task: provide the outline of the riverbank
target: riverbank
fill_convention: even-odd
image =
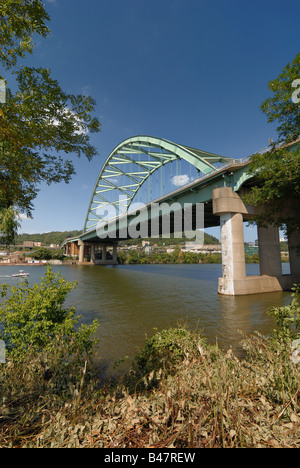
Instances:
[[[92,356],[85,349],[92,351],[89,339],[97,336],[96,324],[89,303],[88,317],[79,328],[73,304],[80,305],[74,298],[64,307],[65,295],[76,287],[74,282],[66,281],[48,266],[45,278],[34,284],[33,271],[30,283],[3,285],[0,312],[2,326],[0,331],[7,350],[7,362],[0,365],[0,447],[25,448],[162,448],[233,448],[284,447],[299,448],[300,411],[299,407],[300,385],[299,365],[291,345],[300,330],[299,287],[295,294],[293,306],[277,306],[273,313],[280,334],[249,333],[249,325],[239,339],[243,353],[236,354],[231,347],[222,348],[216,338],[212,344],[195,326],[170,326],[170,316],[167,327],[151,331],[130,360],[126,369],[113,378],[101,377],[96,357],[98,344],[94,344]],[[122,369],[123,350],[120,336],[127,330],[126,342],[130,341],[128,332],[142,320],[141,312],[151,296],[147,293],[133,298],[138,304],[139,314],[124,327],[120,318],[126,315],[125,302],[129,284],[126,280],[123,289],[120,271],[129,272],[131,277],[139,270],[134,282],[141,276],[140,269],[158,270],[156,266],[125,266],[118,269],[110,268],[104,271],[113,274],[113,286],[118,282],[122,308],[114,324],[123,332],[114,340],[114,327],[103,322],[103,313],[97,324],[97,329],[108,327],[109,342],[116,341],[117,348],[118,369]],[[234,328],[233,302],[225,300],[231,314],[228,318],[230,329]],[[99,281],[103,269],[92,269],[97,275],[97,292],[105,278]],[[167,315],[159,295],[157,316]],[[83,268],[86,277],[83,291],[91,282],[90,269]],[[111,289],[106,281],[100,295],[103,303],[105,290],[111,298]],[[238,315],[244,314],[243,308],[247,303],[238,301]],[[152,275],[151,280],[162,284],[162,275]],[[202,267],[184,266],[185,275],[189,269],[193,272]],[[212,300],[211,295],[208,308],[210,319],[212,314]],[[171,291],[178,289],[172,276]],[[166,266],[162,269],[178,270],[178,266]],[[205,266],[206,276],[215,266]],[[71,268],[77,275],[82,269]],[[156,298],[158,292],[156,283],[154,289]],[[127,312],[132,311],[133,301]],[[272,305],[276,296],[272,295]],[[218,313],[218,323],[222,316]],[[3,345],[1,358],[3,363]]]
[[[18,365],[9,362],[1,371],[1,389],[3,397],[0,420],[0,447],[55,448],[234,448],[300,448],[299,369],[290,361],[290,350],[258,334],[244,339],[245,358],[238,360],[231,351],[223,352],[216,346],[208,346],[201,336],[182,327],[162,331],[146,342],[145,346],[136,358],[129,373],[116,383],[99,381],[88,365],[75,380],[70,368],[67,375],[56,374],[54,364],[51,360],[46,363],[51,371],[50,377],[45,377],[45,369],[39,360]]]
[[[138,250],[126,251],[120,251],[118,255],[119,264],[222,264],[222,253],[204,253],[184,252],[179,248],[175,248],[173,252],[169,253],[165,251],[161,252],[155,252],[147,253]],[[252,264],[255,263],[259,263],[259,256],[255,254],[253,255],[246,255],[246,263]],[[288,259],[283,258],[283,262],[288,262]]]

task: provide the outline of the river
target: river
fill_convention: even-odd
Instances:
[[[62,265],[53,267],[53,271],[60,271],[66,280],[77,281],[78,285],[69,295],[66,305],[75,305],[78,314],[82,316],[82,322],[89,323],[96,317],[100,323],[96,362],[106,374],[114,374],[112,367],[115,361],[129,355],[129,362],[145,342],[145,336],[152,336],[154,327],[158,330],[183,323],[193,328],[197,327],[211,344],[217,341],[221,348],[232,347],[235,352],[239,354],[241,337],[239,330],[247,334],[257,330],[266,335],[270,334],[274,328],[273,319],[266,314],[269,307],[289,304],[291,300],[291,293],[284,292],[235,297],[219,296],[217,292],[217,283],[221,273],[221,264],[173,265],[130,265],[108,266],[80,266]],[[14,273],[21,267],[4,266],[0,268],[0,283],[14,284],[20,279],[5,277]],[[44,266],[24,266],[24,271],[30,272],[29,283],[38,282],[45,271]],[[250,263],[247,267],[247,275],[259,274],[259,265]],[[283,264],[283,272],[288,272],[289,264]]]

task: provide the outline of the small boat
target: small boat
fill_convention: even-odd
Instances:
[[[30,276],[29,273],[24,272],[23,270],[19,270],[19,273],[13,274],[12,277],[26,277]]]

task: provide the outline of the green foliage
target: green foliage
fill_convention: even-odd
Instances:
[[[124,264],[172,264],[177,263],[186,264],[209,263],[221,263],[221,254],[217,253],[204,253],[182,252],[179,246],[177,246],[172,253],[162,252],[152,252],[148,254],[134,250],[128,252],[120,251],[118,255],[119,263]],[[248,261],[251,261],[250,256]]]
[[[300,53],[298,53],[293,61],[287,65],[277,79],[270,81],[268,88],[273,94],[273,96],[265,100],[261,106],[262,111],[266,114],[270,123],[276,122],[280,125],[277,128],[280,141],[289,142],[295,141],[300,136],[300,106],[292,101],[292,94],[295,90],[292,86],[293,81],[300,78]]]
[[[268,153],[252,155],[248,173],[255,175],[257,183],[252,188],[250,194],[243,198],[246,204],[264,208],[262,213],[252,220],[263,226],[272,224],[289,231],[300,230],[300,218],[298,209],[300,198],[300,148],[278,148],[276,144]],[[295,90],[292,85],[295,80],[300,78],[300,53],[298,53],[294,60],[285,67],[277,79],[271,80],[268,86],[273,95],[262,103],[261,108],[266,115],[269,123],[278,122],[277,130],[279,138],[277,143],[290,143],[296,141],[300,135],[300,105],[293,102],[292,95]]]
[[[39,260],[51,260],[49,259],[63,260],[65,257],[62,250],[55,250],[42,247],[35,250],[33,251],[31,255],[34,259]]]
[[[254,264],[252,263],[258,264],[259,262],[259,255],[257,254],[250,255],[246,254],[245,257],[246,263],[250,263]]]
[[[165,376],[174,371],[175,367],[179,365],[186,359],[190,359],[199,354],[199,349],[200,343],[204,344],[204,340],[200,339],[198,334],[191,331],[181,326],[176,328],[171,327],[161,331],[154,329],[154,334],[151,338],[147,339],[145,345],[135,359],[126,382],[127,386],[137,389],[153,388],[158,382],[163,371]]]
[[[131,264],[135,264],[140,263],[139,253],[137,251],[133,250],[130,254],[129,258],[128,259],[128,263]]]
[[[14,94],[7,88],[7,101],[2,106],[2,111],[0,131],[0,156],[2,169],[0,179],[0,201],[2,206],[16,205],[19,209],[31,216],[32,208],[32,201],[37,195],[37,186],[42,182],[49,184],[63,182],[68,183],[75,172],[75,168],[72,160],[64,157],[68,154],[75,154],[79,157],[85,155],[89,160],[97,154],[97,150],[90,144],[90,134],[100,131],[100,122],[91,116],[95,106],[95,101],[90,97],[72,95],[63,91],[57,81],[52,78],[48,69],[24,67],[16,73],[16,78],[18,90]]]
[[[18,221],[18,213],[12,207],[8,207],[10,208],[5,208],[0,211],[0,244],[10,245],[14,243],[15,236],[17,232],[17,230],[20,225]]]
[[[0,210],[12,207],[31,216],[33,208],[33,201],[37,195],[39,183],[49,184],[63,182],[68,183],[75,172],[74,162],[67,155],[87,156],[88,161],[99,152],[90,143],[91,134],[100,131],[101,126],[99,120],[92,116],[96,103],[90,96],[75,95],[64,92],[57,80],[53,78],[49,69],[17,65],[18,60],[33,51],[33,36],[46,37],[50,31],[47,25],[49,17],[41,0],[1,0],[0,9],[0,62],[8,76],[0,76],[7,84],[6,101],[0,108],[0,162],[1,166],[0,183]]]
[[[279,307],[272,307],[268,312],[275,320],[278,328],[274,332],[274,337],[280,341],[287,343],[289,343],[299,336],[300,332],[300,285],[295,285],[292,289],[293,293],[292,294],[293,300],[289,306]]]
[[[289,149],[274,150],[264,154],[257,154],[252,156],[248,171],[256,177],[256,185],[252,187],[250,193],[244,197],[244,203],[259,207],[263,206],[264,208],[261,213],[255,216],[254,220],[261,225],[273,224],[283,229],[287,227],[289,231],[295,230],[300,228],[300,216],[298,207],[300,200],[300,147],[294,147]]]
[[[198,353],[197,348],[199,344],[199,337],[184,327],[179,327],[175,328],[171,327],[158,332],[158,329],[154,329],[154,335],[146,341],[144,348],[142,350],[137,356],[135,361],[140,371],[145,374],[151,371],[163,368],[172,368],[174,364],[183,361],[184,358]]]
[[[32,35],[35,34],[45,37],[49,32],[47,24],[50,18],[45,9],[43,3],[39,0],[1,0],[0,9],[0,61],[4,64],[6,68],[10,68],[17,63],[18,58],[23,58],[26,53],[31,53],[33,49]]]
[[[44,245],[50,246],[52,244],[60,245],[65,239],[75,237],[83,232],[78,230],[74,230],[72,231],[63,231],[65,232],[56,231],[44,233],[29,234],[25,233],[16,235],[16,243],[21,245],[25,241],[41,242]]]
[[[98,322],[94,321],[90,326],[81,325],[76,332],[80,316],[75,316],[75,307],[64,308],[64,303],[69,292],[75,287],[76,283],[71,283],[64,280],[59,273],[54,274],[50,266],[48,267],[45,276],[41,278],[41,282],[30,287],[27,281],[22,281],[16,286],[9,287],[3,283],[1,294],[3,300],[0,306],[0,321],[2,325],[0,337],[5,342],[9,357],[24,359],[28,353],[38,354],[45,352],[51,355],[62,342],[70,354],[88,352],[92,346],[91,337],[98,327]]]
[[[52,259],[52,252],[50,249],[44,248],[39,248],[31,254],[32,257],[38,260],[47,260]]]

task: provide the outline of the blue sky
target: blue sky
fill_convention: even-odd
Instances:
[[[276,136],[275,127],[269,124],[259,107],[269,94],[267,86],[299,52],[299,27],[300,7],[299,0],[280,1],[276,0],[108,0],[44,0],[46,7],[51,17],[51,35],[45,39],[38,38],[34,54],[27,62],[34,65],[50,68],[64,90],[74,94],[83,93],[92,95],[97,101],[96,114],[102,124],[102,132],[91,138],[100,153],[91,163],[84,159],[74,159],[77,173],[70,184],[60,184],[49,187],[41,186],[36,200],[33,220],[23,220],[20,232],[36,233],[57,230],[82,229],[88,206],[97,177],[103,163],[112,150],[123,140],[134,135],[152,135],[230,157],[242,158],[267,146],[270,138]],[[256,230],[247,229],[246,239],[256,239]]]

